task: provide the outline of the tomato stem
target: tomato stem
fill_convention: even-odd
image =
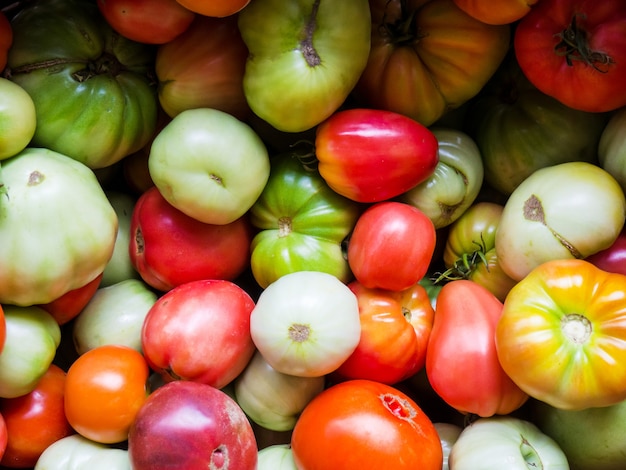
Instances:
[[[315,0],[313,4],[311,14],[304,28],[304,37],[300,43],[301,51],[307,63],[311,68],[321,64],[321,59],[313,44],[313,36],[317,25],[316,20],[321,0]]]
[[[553,49],[558,56],[564,57],[568,66],[573,66],[574,61],[580,61],[592,67],[597,71],[603,73],[607,73],[609,65],[616,63],[609,55],[603,52],[590,50],[587,32],[579,27],[577,22],[577,18],[585,19],[587,15],[580,13],[576,13],[572,18],[570,25],[564,30],[556,35],[560,40]]]

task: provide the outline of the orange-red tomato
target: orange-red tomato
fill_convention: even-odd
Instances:
[[[370,289],[365,287],[356,280],[347,285],[358,298],[361,332],[359,343],[351,355],[335,372],[338,377],[353,379],[369,379],[393,385],[415,374],[424,366],[427,346],[434,318],[434,312],[426,289],[419,283],[403,291],[392,291],[381,289]]]
[[[204,16],[217,17],[224,17],[232,15],[243,9],[251,0],[176,0],[182,5],[192,11]]]
[[[4,13],[0,10],[0,72],[4,69],[7,63],[7,58],[8,52],[12,44],[13,36],[12,28],[10,23],[8,19]]]
[[[50,445],[60,439],[74,433],[74,431],[66,419],[64,405],[64,391],[66,375],[65,371],[53,363],[38,383],[35,389],[29,393],[19,397],[0,400],[0,412],[4,418],[8,434],[8,443],[0,464],[5,467],[12,468],[28,468],[34,466],[42,452]]]
[[[364,468],[373,468],[389,470],[441,470],[443,458],[442,445],[432,421],[410,397],[390,385],[368,380],[350,380],[330,387],[319,394],[305,407],[292,432],[291,446],[296,467],[300,470],[322,469],[349,470]]]
[[[38,305],[52,315],[59,325],[67,323],[78,315],[84,308],[94,295],[99,287],[104,274],[101,274],[83,286],[70,291],[50,303]]]
[[[105,444],[118,443],[127,439],[130,427],[139,409],[147,398],[146,384],[149,374],[149,368],[142,354],[134,349],[125,346],[113,345],[105,345],[93,349],[78,357],[70,367],[67,373],[65,392],[65,410],[68,421],[76,431],[88,439]]]
[[[0,307],[0,354],[3,350],[6,338],[6,322],[4,314],[4,309],[3,311],[1,304]]]
[[[453,0],[456,5],[467,14],[484,23],[496,25],[507,24],[512,23],[520,19],[527,14],[538,0]]]

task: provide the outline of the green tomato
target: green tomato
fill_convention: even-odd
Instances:
[[[510,196],[505,205],[496,231],[495,246],[498,259],[502,270],[515,281],[521,280],[533,269],[546,261],[558,259],[582,259],[612,245],[620,233],[626,218],[626,200],[623,191],[617,182],[609,173],[598,166],[585,162],[568,162],[537,170],[519,185]]]
[[[0,358],[0,398],[15,398],[31,392],[46,372],[54,359],[61,339],[61,330],[55,319],[43,309],[35,306],[21,307],[10,305],[3,306],[6,325],[6,339]]]
[[[432,175],[417,186],[400,196],[401,200],[414,206],[421,210],[429,217],[437,229],[446,227],[459,218],[469,207],[477,197],[482,186],[484,173],[482,160],[480,152],[474,140],[468,135],[456,129],[442,128],[433,128],[432,131],[438,142],[438,163]]]
[[[598,156],[601,166],[613,176],[617,180],[624,191],[626,191],[626,106],[615,112],[610,119],[602,133],[598,148]]]
[[[331,274],[346,282],[353,278],[341,245],[353,228],[362,210],[361,205],[334,192],[316,170],[307,169],[295,154],[283,154],[273,158],[269,180],[262,193],[250,210],[252,224],[260,230],[253,240],[251,246],[251,267],[254,278],[261,287],[265,287],[284,275],[297,271],[319,271]]]
[[[287,2],[280,0],[255,0],[239,13],[239,26],[243,39],[249,50],[243,82],[245,96],[252,110],[260,117],[280,131],[299,132],[312,128],[328,117],[340,107],[356,84],[368,61],[371,39],[371,18],[368,0],[298,0]]]
[[[34,134],[36,125],[36,117],[35,106],[31,97],[22,87],[4,78],[0,78],[0,161],[15,155],[23,150],[30,142]]]
[[[258,450],[257,470],[297,470],[293,457],[293,453],[289,444],[273,444]]]
[[[556,442],[548,436],[540,431],[536,425],[528,421],[510,416],[495,416],[487,418],[480,418],[464,428],[451,449],[448,462],[451,469],[458,470],[491,470],[495,469],[524,470],[535,468],[546,470],[568,470],[569,466],[566,456]]]
[[[147,45],[130,41],[114,31],[100,14],[96,3],[77,0],[49,0],[30,4],[21,10],[12,20],[13,42],[8,58],[9,78],[26,90],[34,101],[37,117],[37,124],[32,146],[44,147],[67,155],[95,169],[109,166],[146,145],[156,129],[157,103],[156,91],[149,78],[154,63],[154,50]]]
[[[72,434],[54,442],[41,454],[34,468],[36,470],[82,470],[88,468],[92,470],[132,470],[127,450],[106,445],[88,439],[79,434]]]
[[[598,142],[607,120],[606,114],[584,112],[567,107],[555,99],[538,91],[523,75],[514,61],[509,61],[499,71],[492,81],[468,109],[469,132],[474,138],[480,149],[484,164],[485,182],[501,193],[508,196],[521,182],[538,169],[571,161],[595,162]]]
[[[27,148],[19,154],[3,161],[2,174],[5,192],[0,198],[0,258],[2,262],[0,273],[0,303],[21,305],[48,304],[69,291],[82,287],[102,273],[113,253],[117,232],[118,222],[116,214],[92,170],[76,160],[48,149],[36,148]]]

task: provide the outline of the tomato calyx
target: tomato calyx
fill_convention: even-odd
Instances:
[[[587,33],[584,29],[579,28],[577,21],[578,16],[585,19],[587,15],[580,13],[576,13],[572,18],[570,25],[564,30],[556,35],[561,41],[554,46],[554,52],[559,56],[565,57],[566,62],[568,66],[573,66],[574,61],[581,61],[590,66],[600,73],[607,73],[610,65],[615,63],[614,59],[604,52],[596,51],[590,49]]]
[[[481,241],[479,242],[472,240],[475,245],[477,245],[477,249],[470,253],[465,253],[454,262],[453,266],[443,272],[436,272],[431,280],[436,285],[455,280],[470,279],[472,274],[481,264],[485,266],[489,273],[489,264],[486,255],[487,249],[481,232]]]
[[[592,325],[588,318],[580,314],[572,313],[564,316],[561,321],[561,328],[566,337],[576,344],[583,344],[588,340],[592,332]]]
[[[416,43],[424,36],[414,28],[415,17],[417,12],[415,9],[410,9],[407,5],[407,0],[400,0],[400,13],[397,19],[390,21],[387,20],[388,11],[391,1],[388,0],[380,26],[379,26],[381,35],[387,39],[389,43],[399,46],[410,45]]]

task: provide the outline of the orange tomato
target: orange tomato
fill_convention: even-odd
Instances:
[[[8,19],[4,13],[0,10],[0,72],[6,67],[7,62],[7,58],[8,52],[12,44],[13,38],[12,28],[10,23]]]
[[[1,304],[0,306],[0,353],[3,351],[4,345],[6,338],[6,322],[4,314],[4,309],[3,311]]]
[[[50,445],[60,439],[74,433],[72,428],[66,419],[64,407],[64,390],[66,375],[65,371],[53,363],[38,383],[35,389],[29,393],[19,397],[0,400],[0,412],[4,418],[6,424],[8,436],[8,443],[0,464],[8,468],[28,468],[34,466],[42,452]]]
[[[186,8],[194,12],[204,16],[217,17],[224,17],[232,15],[243,9],[251,0],[176,0]]]
[[[406,469],[441,470],[443,459],[442,445],[437,432],[431,420],[410,397],[390,385],[368,380],[350,380],[333,386],[320,393],[305,407],[292,432],[291,446],[296,467],[300,470],[323,469],[331,468],[335,470],[371,469],[400,470]]]
[[[130,427],[139,409],[147,398],[146,384],[149,376],[149,368],[142,354],[129,347],[117,345],[105,345],[93,349],[78,357],[70,367],[67,373],[65,392],[65,410],[68,421],[76,431],[85,437],[94,441],[107,444],[118,443],[127,439]]]
[[[453,0],[456,5],[467,14],[484,23],[495,25],[499,25],[512,23],[520,19],[527,14],[538,0]]]

